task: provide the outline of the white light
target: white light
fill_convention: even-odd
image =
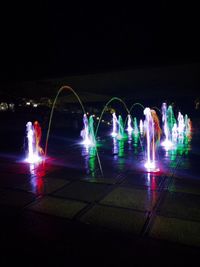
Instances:
[[[24,162],[31,163],[37,163],[42,161],[42,158],[37,155],[33,154],[34,155],[30,156],[24,160],[26,161]]]
[[[144,165],[147,170],[147,171],[152,172],[158,172],[159,170],[159,168],[156,168],[155,163],[153,162],[146,162],[145,165]]]
[[[112,137],[116,137],[117,135],[117,133],[115,132],[113,132],[111,133]]]
[[[166,139],[166,140],[162,142],[162,146],[164,146],[166,150],[167,150],[172,147],[173,147],[173,143],[169,140]]]
[[[86,146],[87,148],[87,146],[94,147],[95,145],[90,139],[86,139],[82,142],[81,143],[81,144]]]

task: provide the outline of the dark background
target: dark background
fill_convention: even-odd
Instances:
[[[124,2],[108,5],[99,1],[89,5],[66,1],[60,2],[55,0],[52,5],[47,1],[21,3],[17,1],[14,3],[8,2],[1,5],[0,24],[1,42],[0,81],[4,83],[11,82],[52,78],[73,75],[132,69],[148,68],[195,63],[200,62],[199,20],[197,4],[191,2],[161,1],[135,1],[129,5]],[[194,69],[195,73],[199,72],[199,65],[195,64]],[[4,86],[0,90],[6,90]]]

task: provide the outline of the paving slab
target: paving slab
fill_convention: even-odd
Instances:
[[[20,184],[24,183],[28,180],[29,176],[26,174],[13,174],[5,173],[1,173],[0,181],[0,185],[3,187],[15,188],[15,187],[20,185]]]
[[[0,205],[11,206],[19,208],[22,208],[27,205],[35,199],[34,195],[32,193],[24,192],[19,190],[15,190],[5,189],[1,191],[0,198]]]
[[[122,184],[127,185],[133,186],[135,185],[142,186],[146,186],[151,188],[151,190],[158,190],[160,185],[164,178],[163,176],[159,176],[151,174],[151,173],[142,174],[136,173],[132,173],[134,174],[128,174],[122,183]]]
[[[43,195],[51,193],[58,189],[63,187],[63,186],[68,184],[70,181],[63,179],[48,177],[50,178],[41,178],[38,182],[36,178],[35,180],[34,178],[23,184],[17,187],[17,188],[21,189],[25,191],[31,192],[35,194]]]
[[[166,240],[183,244],[187,245],[196,246],[200,247],[200,223],[192,221],[166,217],[160,216],[156,216],[154,223],[150,231],[149,235],[154,238]]]
[[[64,168],[60,168],[62,169],[56,170],[46,175],[47,178],[56,178],[69,180],[71,181],[78,180],[82,177],[83,173],[77,170],[75,170]]]
[[[111,187],[110,185],[101,184],[97,184],[91,183],[81,182],[77,181],[77,182],[72,183],[69,185],[54,193],[53,195],[66,198],[70,198],[88,202],[92,202],[97,201],[102,198]]]
[[[32,210],[46,214],[62,217],[66,218],[71,219],[81,210],[85,207],[86,207],[86,204],[82,202],[78,201],[62,199],[49,196],[45,196],[45,197],[29,206],[28,209]]]
[[[128,232],[139,235],[145,222],[147,215],[147,214],[143,212],[139,212],[128,209],[118,208],[114,207],[110,207],[102,205],[96,205],[92,208],[81,217],[80,220],[85,223],[99,226],[104,227],[111,229],[118,230],[125,232]]]
[[[116,176],[117,177],[112,177],[113,175],[109,177],[109,175],[106,175],[106,177],[85,177],[80,180],[83,181],[93,183],[108,184],[114,184],[119,183],[122,179],[123,178],[119,178]]]
[[[158,213],[161,215],[170,217],[181,218],[191,220],[199,220],[200,222],[200,196],[196,195],[182,193],[178,193],[168,192],[160,205],[158,209]]]
[[[196,194],[200,195],[200,181],[192,180],[188,178],[189,179],[183,178],[185,179],[178,178],[174,178],[172,182],[169,187],[169,191],[172,192],[178,192],[187,193]]]
[[[136,209],[136,210],[149,211],[152,209],[155,204],[158,197],[158,192],[154,191],[152,191],[149,189],[144,190],[135,188],[123,187],[119,187],[115,189],[110,193],[103,199],[101,201],[102,205],[103,204],[120,207]]]

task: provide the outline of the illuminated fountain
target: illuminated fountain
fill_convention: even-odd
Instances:
[[[114,101],[117,101],[123,104],[124,107],[128,114],[130,114],[129,110],[126,105],[124,101],[120,98],[116,97],[112,97],[105,105],[102,111],[99,119],[98,122],[95,132],[95,137],[97,137],[97,135],[101,121],[102,121],[102,118],[104,114],[108,108],[109,104]],[[113,127],[111,135],[114,137],[117,137],[119,131],[118,126],[119,125],[118,120],[114,111],[112,114],[112,123]]]
[[[78,101],[82,109],[84,115],[86,112],[81,100],[78,95],[70,86],[65,85],[61,87],[60,87],[54,99],[50,114],[48,127],[47,132],[46,140],[45,145],[44,159],[43,163],[45,164],[45,162],[47,158],[47,154],[49,137],[51,128],[52,120],[54,112],[56,106],[57,100],[62,91],[67,91],[72,92]],[[101,173],[102,177],[103,176],[103,172],[100,160],[97,149],[96,144],[94,130],[93,121],[93,117],[90,116],[89,121],[88,123],[88,120],[86,116],[83,116],[84,120],[84,128],[82,131],[81,135],[85,137],[87,143],[89,139],[91,143],[90,146],[94,146],[95,150],[95,153],[97,157],[99,166]],[[88,124],[88,129],[87,127]]]
[[[57,99],[60,93],[64,90],[68,90],[72,92],[77,98],[83,110],[83,122],[84,126],[81,132],[81,135],[83,139],[83,144],[88,145],[93,147],[94,157],[97,156],[99,163],[100,168],[102,173],[102,170],[98,155],[98,152],[96,148],[96,139],[99,127],[101,121],[105,111],[108,110],[108,105],[113,101],[117,101],[122,102],[128,114],[127,118],[128,120],[128,124],[127,131],[134,132],[138,134],[144,132],[146,137],[147,151],[145,166],[148,172],[155,172],[159,170],[156,165],[156,161],[155,157],[156,153],[156,144],[160,137],[161,132],[158,119],[156,113],[153,109],[147,108],[144,109],[145,121],[140,120],[139,127],[138,126],[136,116],[132,122],[130,112],[122,99],[114,97],[108,101],[103,109],[98,121],[97,127],[94,132],[94,123],[93,116],[87,117],[85,110],[80,99],[71,87],[67,86],[62,86],[58,91],[54,100],[50,115],[49,123],[47,133],[45,148],[44,159],[46,159],[47,155],[48,142],[52,119]],[[31,122],[27,122],[27,127],[28,153],[27,162],[33,163],[41,160],[42,150],[39,144],[41,139],[41,135],[36,130],[37,126],[33,126]],[[170,112],[171,107],[168,107],[168,111],[165,102],[163,108],[163,118],[162,118],[164,126],[165,140],[171,141],[169,140],[174,136],[176,136],[176,133],[180,134],[182,130],[179,129],[185,128],[186,133],[188,131],[190,123],[189,118],[185,117],[185,123],[182,118],[178,119],[178,126],[174,123],[172,128],[169,124],[172,125],[169,121],[173,121],[172,116],[169,120],[171,110]],[[125,137],[123,121],[121,115],[118,115],[118,120],[114,111],[112,114],[113,123],[112,128],[112,136],[120,140]],[[136,103],[132,106],[139,105],[143,108],[142,104]],[[121,142],[121,148],[124,148],[124,144],[125,143]],[[137,144],[139,141],[138,137],[134,143]],[[181,126],[186,125],[186,120],[188,127],[183,127]],[[117,154],[115,150],[113,154]]]
[[[117,129],[118,121],[115,111],[114,113],[113,111],[112,116],[112,123],[113,127],[112,134],[111,133],[112,137],[116,137],[118,133]]]
[[[185,116],[182,115],[180,111],[178,113],[178,119],[177,117],[178,125],[175,122],[172,129],[172,137],[173,141],[180,142],[178,143],[183,143],[185,136],[186,138],[189,137],[191,135],[192,125],[191,121],[187,114],[185,114]]]
[[[159,120],[156,114],[155,110],[152,110],[148,107],[144,109],[145,120],[144,123],[144,129],[146,137],[147,151],[147,153],[145,167],[146,168],[148,172],[156,172],[160,170],[156,167],[155,153],[156,149],[156,141],[160,140],[161,131],[159,123]]]
[[[25,160],[26,162],[31,163],[37,163],[41,161],[44,153],[42,148],[40,145],[41,138],[42,134],[40,125],[39,125],[38,121],[35,121],[33,125],[32,122],[28,121],[26,125],[26,130],[27,136],[26,134],[28,146],[27,149],[27,157]]]
[[[121,140],[122,139],[125,137],[124,130],[123,120],[121,115],[119,115],[118,118],[118,124],[119,128],[118,126],[118,132],[117,139]]]
[[[46,161],[48,147],[49,135],[50,133],[52,120],[55,108],[57,101],[58,98],[61,92],[65,90],[68,91],[72,92],[77,99],[81,106],[83,113],[83,114],[87,114],[86,113],[85,109],[77,93],[69,86],[65,85],[66,86],[62,86],[58,91],[54,99],[53,104],[51,110],[49,121],[47,132],[46,140],[45,144],[45,148],[44,157]]]
[[[186,113],[184,118],[185,130],[185,135],[187,136],[191,134],[192,126],[191,120],[190,119]]]
[[[131,125],[132,121],[131,119],[131,115],[129,114],[128,113],[128,118],[127,125],[128,125],[126,130],[127,130],[129,135],[132,133],[133,129]]]
[[[139,133],[138,124],[137,123],[137,119],[138,118],[134,117],[133,124],[134,125],[133,130],[134,135],[138,135]]]
[[[90,145],[92,146],[96,146],[96,143],[94,131],[94,122],[92,114],[89,118],[89,135]]]
[[[182,139],[184,135],[184,130],[185,126],[184,122],[184,118],[180,111],[178,113],[178,129],[177,127],[178,133],[178,138]]]
[[[163,103],[162,106],[162,115],[163,129],[165,137],[165,139],[162,143],[162,147],[163,145],[166,149],[170,149],[168,148],[172,147],[173,144],[170,139],[170,131],[168,125],[167,107],[166,103]]]
[[[141,134],[143,134],[143,122],[141,118],[140,121],[139,125],[140,133]]]
[[[175,123],[176,125],[176,121],[173,110],[172,105],[169,105],[167,111],[167,121],[170,137],[172,134],[172,130]]]
[[[83,140],[82,144],[86,145],[90,145],[91,143],[89,136],[89,132],[88,119],[86,114],[84,114],[83,117],[83,121],[84,127],[81,132],[80,134],[83,139]]]
[[[178,134],[178,130],[177,123],[174,123],[172,130],[172,138],[173,142],[176,142],[177,140]]]

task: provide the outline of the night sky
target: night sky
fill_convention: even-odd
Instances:
[[[199,19],[197,7],[191,3],[184,4],[182,0],[176,5],[171,1],[153,1],[135,1],[130,5],[123,3],[110,5],[95,1],[92,5],[86,5],[84,0],[82,4],[54,1],[53,5],[46,1],[34,2],[27,1],[22,4],[15,0],[16,3],[8,3],[1,7],[0,23],[1,41],[0,77],[1,81],[17,81],[40,79],[74,74],[91,73],[104,71],[136,68],[146,66],[161,66],[169,64],[200,62]]]

